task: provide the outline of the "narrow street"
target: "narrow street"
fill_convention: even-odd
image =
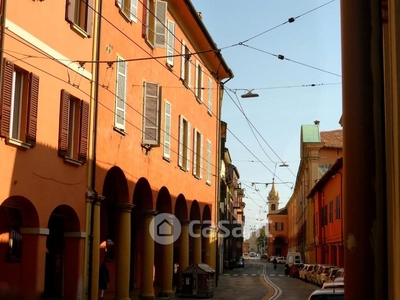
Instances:
[[[245,259],[245,268],[236,268],[220,275],[217,286],[215,289],[215,293],[212,299],[217,300],[229,300],[233,299],[238,300],[306,300],[312,291],[317,290],[316,286],[288,276],[284,275],[284,265],[279,265],[276,271],[271,263],[257,259]],[[200,299],[194,298],[180,297],[178,295],[173,299]]]

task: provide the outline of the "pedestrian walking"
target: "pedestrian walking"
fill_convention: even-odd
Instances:
[[[99,283],[100,295],[100,299],[104,299],[104,293],[108,288],[110,280],[109,273],[105,261],[103,261],[100,267],[99,274]]]

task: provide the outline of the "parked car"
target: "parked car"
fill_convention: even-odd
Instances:
[[[318,289],[320,290],[316,290],[310,294],[308,300],[343,300],[344,298],[344,289]]]
[[[333,282],[333,281],[336,276],[337,271],[341,268],[338,267],[335,267],[331,268],[329,273],[328,274],[326,278],[326,282]]]
[[[320,270],[320,271],[316,277],[315,282],[316,285],[320,287],[326,282],[326,277],[327,277],[330,270],[330,269],[334,267],[335,266],[325,266],[324,264]]]
[[[322,285],[322,289],[329,289],[344,288],[344,282],[326,282]]]
[[[318,266],[319,265],[313,264],[311,265],[310,266],[306,272],[305,277],[305,281],[307,282],[311,282],[312,278],[312,277]]]
[[[303,268],[300,270],[299,271],[299,277],[301,280],[305,280],[305,275],[309,268],[310,268],[310,264],[304,264]]]
[[[337,272],[335,277],[344,277],[345,275],[345,269],[344,268],[340,268]]]
[[[285,264],[286,262],[286,258],[284,257],[278,257],[277,259],[277,263],[280,264]]]
[[[312,272],[310,281],[312,284],[316,284],[316,281],[319,274],[320,273],[323,266],[324,265],[318,264],[317,265],[317,266],[313,273]]]
[[[303,268],[304,264],[300,263],[297,263],[293,264],[291,268],[289,270],[289,276],[293,278],[299,278],[299,270],[301,270]]]
[[[249,257],[256,257],[257,255],[258,254],[254,252],[250,252],[249,255]]]

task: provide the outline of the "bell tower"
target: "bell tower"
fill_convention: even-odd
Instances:
[[[279,209],[279,195],[275,188],[274,180],[273,179],[271,191],[269,192],[268,201],[268,213],[276,213]]]

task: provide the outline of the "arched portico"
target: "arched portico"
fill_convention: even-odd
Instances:
[[[129,200],[129,193],[128,184],[124,172],[118,167],[114,165],[107,173],[104,181],[103,190],[103,199],[100,208],[100,243],[94,251],[99,253],[98,249],[100,248],[100,255],[93,265],[93,284],[98,284],[98,279],[99,262],[105,261],[109,270],[110,276],[110,290],[115,290],[115,299],[129,299],[129,285],[131,234],[130,235],[131,225],[131,213],[132,205]]]
[[[84,249],[85,237],[81,232],[79,219],[73,208],[67,205],[60,205],[54,209],[49,217],[48,224],[48,235],[46,241],[45,278],[44,283],[44,296],[49,298],[54,297],[62,297],[66,299],[72,299],[80,296],[79,288],[84,280],[79,276],[84,264]]]

